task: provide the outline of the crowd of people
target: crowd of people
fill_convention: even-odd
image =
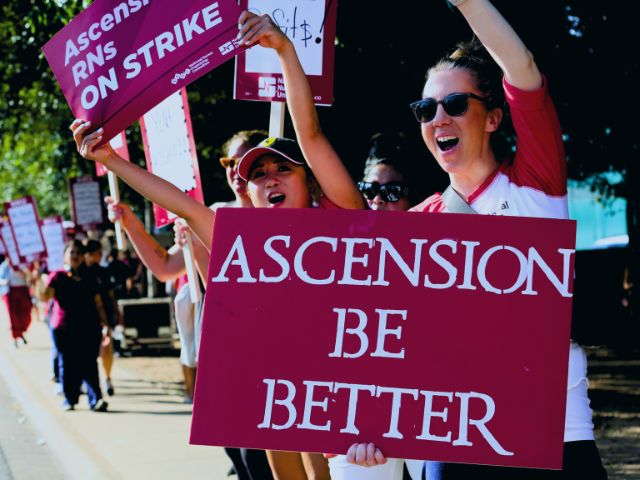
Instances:
[[[51,333],[51,377],[56,385],[56,392],[64,397],[62,406],[66,410],[74,410],[81,393],[86,393],[90,410],[107,411],[108,404],[103,398],[103,392],[110,396],[115,394],[111,373],[114,357],[114,337],[122,340],[124,331],[122,313],[117,303],[117,299],[139,297],[135,284],[136,276],[140,274],[141,263],[119,259],[117,250],[104,247],[110,243],[106,237],[101,240],[89,238],[83,232],[66,232],[70,238],[64,246],[64,268],[60,270],[49,270],[45,262],[37,262],[17,268],[12,266],[8,258],[0,258],[0,291],[5,303],[15,348],[27,344],[26,335],[33,318],[47,323]],[[102,366],[103,381],[99,381],[98,357]]]
[[[107,198],[111,221],[120,221],[142,263],[161,281],[173,285],[187,402],[193,399],[201,326],[201,305],[190,302],[183,249],[188,237],[193,235],[193,253],[204,290],[217,208],[300,208],[353,209],[567,218],[567,174],[560,125],[549,91],[548,82],[521,39],[488,0],[452,0],[475,34],[474,40],[460,44],[429,68],[420,99],[410,105],[426,148],[449,177],[450,184],[445,191],[422,199],[416,197],[414,172],[415,159],[407,158],[399,136],[374,135],[361,179],[355,182],[320,126],[311,91],[293,45],[270,17],[244,12],[239,19],[240,42],[249,46],[259,45],[274,50],[281,64],[296,139],[269,136],[263,131],[240,131],[226,142],[220,162],[235,199],[205,207],[164,180],[118,156],[108,143],[102,145],[102,129],[93,130],[91,124],[79,118],[70,126],[79,152],[84,158],[102,163],[145,197],[182,218],[175,223],[175,244],[167,251],[148,232],[127,204]],[[607,478],[595,443],[587,387],[586,356],[581,346],[572,340],[568,365],[557,365],[557,369],[568,369],[563,471],[553,471],[408,460],[389,458],[373,443],[356,443],[343,455],[226,448],[234,471],[241,480],[272,479],[417,479],[440,480],[463,479],[567,479],[596,480]],[[87,387],[90,409],[106,410],[98,378],[97,356],[102,358],[107,394],[115,393],[110,378],[113,350],[110,332],[122,321],[115,301],[119,292],[99,265],[99,242],[89,241],[84,244],[74,241],[65,250],[66,270],[49,274],[40,297],[51,302],[48,314],[56,351],[56,375],[62,385],[67,409],[75,408],[83,381]],[[13,337],[17,346],[29,325],[31,298],[28,290],[29,274],[12,271],[7,302],[11,313]],[[493,149],[492,138],[510,120],[517,135],[516,152],[507,157]]]
[[[249,46],[258,44],[277,52],[283,72],[288,105],[297,139],[267,138],[246,152],[236,152],[237,158],[224,157],[223,163],[229,171],[230,186],[234,171],[246,184],[247,196],[254,208],[317,208],[411,210],[416,212],[494,214],[558,218],[568,218],[565,160],[558,117],[548,92],[547,82],[522,41],[488,0],[455,0],[456,5],[475,33],[475,41],[458,45],[454,51],[429,68],[421,99],[411,104],[426,147],[449,177],[450,185],[443,193],[433,195],[413,206],[402,167],[385,154],[370,156],[362,181],[356,185],[320,127],[310,89],[291,41],[279,30],[270,17],[244,12],[239,19],[240,41]],[[353,444],[346,455],[330,456],[328,464],[319,454],[273,451],[265,452],[273,478],[401,479],[405,463],[414,478],[442,479],[463,478],[569,478],[594,479],[607,478],[595,445],[588,398],[585,353],[577,343],[571,342],[565,435],[564,467],[562,472],[533,471],[526,469],[409,461],[388,458],[372,443]],[[71,127],[81,156],[102,163],[144,196],[179,215],[200,241],[201,270],[205,272],[208,248],[214,236],[215,208],[204,207],[165,181],[121,159],[108,145],[100,146],[102,129],[92,131],[90,123],[79,119]],[[491,138],[504,122],[507,108],[517,135],[517,148],[513,158],[501,158],[492,148]],[[263,470],[255,470],[249,456],[230,454],[240,478],[267,478]],[[176,226],[179,238],[187,227]],[[249,206],[242,200],[237,200],[234,206]]]

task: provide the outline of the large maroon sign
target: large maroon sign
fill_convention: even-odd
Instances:
[[[235,0],[195,0],[187,2],[177,2],[173,0],[128,0],[120,2],[109,0],[96,0],[50,40],[42,49],[75,117],[91,121],[96,128],[100,126],[104,128],[104,140],[108,141],[169,95],[197,79],[244,49],[235,41],[238,32],[237,23],[241,11]]]
[[[375,442],[388,457],[561,469],[576,222],[546,219],[360,211],[223,209],[217,212],[208,283],[191,438],[192,443],[199,444],[344,454],[353,442]]]

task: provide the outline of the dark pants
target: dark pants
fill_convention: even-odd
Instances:
[[[598,450],[594,441],[565,442],[563,457],[563,470],[559,471],[483,466],[477,465],[449,464],[437,462],[426,462],[426,479],[431,480],[607,480],[607,474],[602,464]]]
[[[56,344],[55,336],[53,328],[49,327],[52,344],[51,349],[51,363],[53,376],[56,383],[60,383],[59,368],[59,353],[57,349]]]
[[[225,448],[225,451],[231,460],[239,480],[272,480],[273,478],[267,459],[266,454],[264,450]]]
[[[75,333],[62,331],[57,329],[53,331],[55,345],[58,351],[58,374],[59,380],[62,385],[65,398],[70,405],[74,405],[78,403],[82,383],[85,382],[87,389],[87,394],[90,408],[94,407],[97,401],[102,398],[99,382],[98,366],[97,361],[101,336],[100,330]]]

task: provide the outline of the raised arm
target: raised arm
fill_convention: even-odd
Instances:
[[[153,202],[185,219],[191,228],[205,245],[211,245],[215,213],[189,196],[167,181],[119,157],[107,142],[98,148],[97,144],[102,140],[102,128],[91,133],[87,133],[91,126],[89,122],[75,120],[70,126],[78,151],[84,158],[102,163],[142,195]]]
[[[458,8],[476,35],[502,70],[508,83],[523,90],[536,90],[542,86],[542,77],[532,55],[517,34],[504,18],[488,0],[458,0],[450,3],[458,4]]]
[[[165,282],[172,280],[185,273],[184,259],[180,248],[175,245],[168,251],[159,244],[146,230],[143,224],[126,203],[116,202],[108,196],[105,200],[109,210],[109,217],[111,221],[120,220],[135,250],[142,262],[153,274],[158,280]]]
[[[273,49],[277,52],[283,72],[287,102],[300,147],[324,194],[334,203],[342,208],[355,209],[365,208],[364,200],[343,163],[322,131],[320,125],[311,90],[293,44],[275,24],[268,15],[258,16],[245,10],[239,18],[241,41],[249,45],[258,43],[264,47]]]

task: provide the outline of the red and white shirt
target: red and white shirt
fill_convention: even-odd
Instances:
[[[567,170],[560,126],[554,105],[549,95],[546,80],[541,88],[534,91],[523,91],[503,81],[506,99],[510,107],[513,124],[517,135],[516,152],[512,160],[504,163],[474,192],[468,197],[468,203],[478,214],[558,218],[568,218],[567,193]],[[447,212],[439,192],[412,208],[411,211],[439,213]]]

